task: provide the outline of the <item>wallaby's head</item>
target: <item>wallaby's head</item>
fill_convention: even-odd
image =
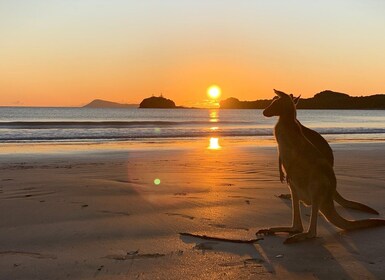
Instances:
[[[298,96],[298,99],[293,97],[293,95],[289,95],[283,92],[274,89],[275,94],[277,95],[273,100],[271,104],[263,111],[263,115],[267,117],[278,116],[294,116],[295,118],[296,113],[296,109],[295,105],[294,100],[297,102],[299,98]]]

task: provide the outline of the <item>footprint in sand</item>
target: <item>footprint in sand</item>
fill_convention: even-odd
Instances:
[[[126,212],[112,211],[106,210],[103,210],[99,211],[99,212],[107,214],[117,215],[130,216],[131,214]]]
[[[188,219],[192,220],[196,218],[195,217],[183,214],[177,213],[165,213],[166,215],[171,216],[178,216]]]
[[[128,253],[125,255],[122,254],[110,255],[105,256],[104,258],[110,259],[124,261],[124,260],[143,259],[148,259],[164,257],[165,255],[166,254],[154,253],[144,254],[140,254],[136,251],[135,253]]]
[[[57,259],[56,255],[38,253],[34,252],[20,251],[0,251],[0,256],[18,255],[23,256],[31,257],[41,259]]]
[[[247,228],[238,227],[234,227],[228,226],[224,224],[217,224],[209,223],[211,224],[207,224],[210,226],[225,229],[223,228],[229,229],[240,230],[249,231],[249,229]]]

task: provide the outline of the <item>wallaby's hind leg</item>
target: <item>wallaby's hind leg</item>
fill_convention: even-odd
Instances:
[[[313,196],[312,203],[311,213],[310,224],[307,232],[302,232],[294,235],[288,238],[284,241],[285,244],[289,244],[294,243],[308,239],[314,238],[316,237],[317,229],[317,222],[319,207],[319,198]]]
[[[298,233],[303,232],[303,227],[301,218],[300,207],[298,196],[295,192],[296,191],[292,191],[292,198],[293,196],[292,203],[292,226],[290,227],[274,227],[266,229],[262,229],[257,232],[256,234],[267,234],[265,235],[281,232],[294,233]]]

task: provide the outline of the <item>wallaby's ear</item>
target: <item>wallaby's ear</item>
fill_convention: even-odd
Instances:
[[[301,95],[299,95],[299,96],[294,98],[293,101],[296,106],[299,102]]]
[[[287,96],[288,95],[284,93],[284,92],[276,90],[275,88],[274,90],[275,94],[280,97],[281,97]]]

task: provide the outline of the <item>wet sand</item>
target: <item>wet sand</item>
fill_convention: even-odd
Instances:
[[[180,236],[180,232],[236,239],[253,239],[258,229],[276,225],[289,225],[291,221],[290,200],[278,197],[289,192],[287,186],[279,182],[276,148],[272,146],[230,145],[218,150],[209,150],[204,146],[151,148],[151,144],[148,148],[88,149],[84,152],[67,150],[59,152],[49,151],[10,154],[3,151],[0,160],[0,279],[382,279],[384,272],[385,228],[380,228],[343,232],[319,218],[318,239],[284,246],[285,234],[267,237],[253,244],[243,244],[206,240],[190,236]],[[381,217],[385,218],[385,143],[346,143],[333,145],[338,188],[345,197],[367,204],[379,211]],[[378,217],[338,207],[338,211],[345,217],[352,219]],[[305,228],[308,224],[310,209],[302,207]],[[154,183],[155,178],[161,180],[158,185]]]

